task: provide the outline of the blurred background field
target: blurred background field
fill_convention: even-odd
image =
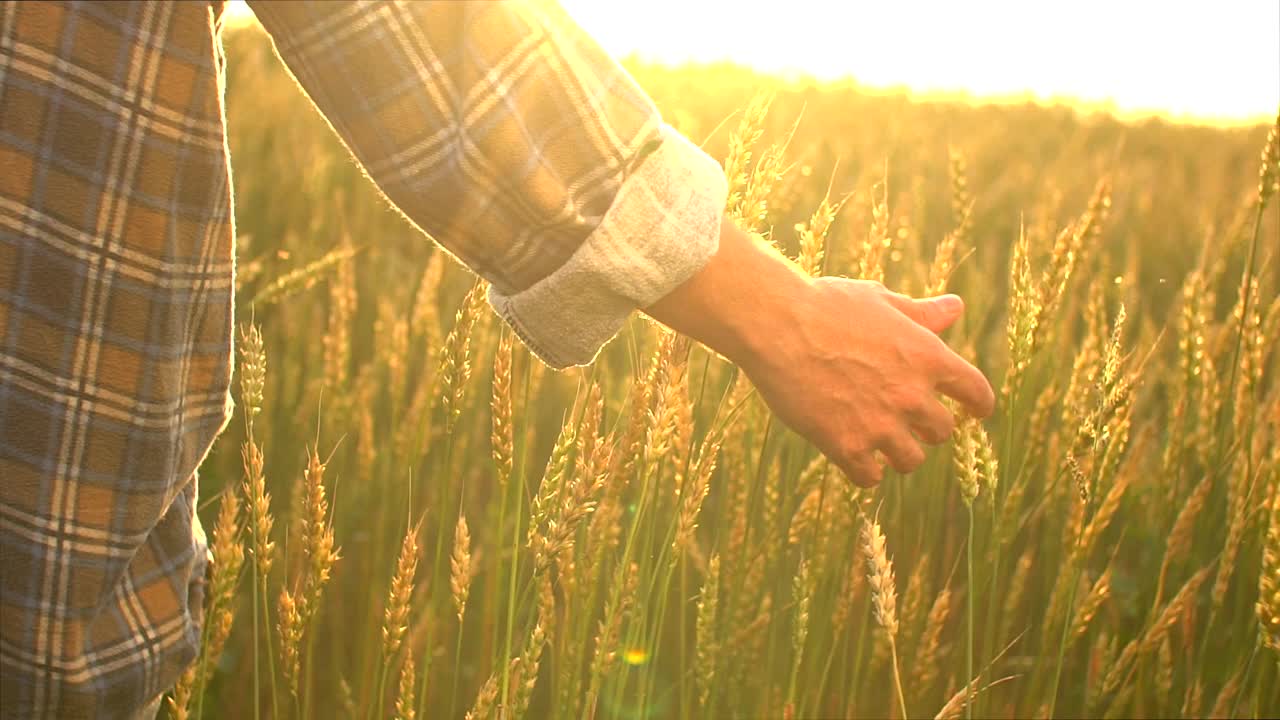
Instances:
[[[259,325],[267,364],[262,404],[251,426],[274,516],[274,561],[263,587],[253,561],[266,553],[246,424],[238,417],[201,469],[202,518],[211,532],[230,496],[240,509],[220,551],[245,563],[214,595],[210,626],[230,630],[221,652],[202,658],[186,711],[216,717],[462,717],[885,717],[918,716],[1276,716],[1280,707],[1280,556],[1279,213],[1259,207],[1259,171],[1269,126],[1211,127],[1121,120],[1062,107],[924,102],[843,82],[784,81],[733,65],[628,65],[670,121],[715,157],[745,159],[743,222],[826,274],[869,277],[910,295],[945,289],[965,296],[969,312],[946,338],[993,378],[1000,406],[983,431],[971,422],[916,473],[856,492],[801,439],[782,428],[729,364],[636,318],[589,369],[546,371],[508,335],[473,290],[473,276],[411,228],[374,190],[274,57],[267,37],[250,25],[226,32],[228,117],[236,196],[239,320]],[[867,560],[864,535],[877,517],[888,555]],[[873,607],[888,600],[896,623],[878,623]],[[418,550],[397,558],[411,530]],[[966,709],[964,687],[981,690]]]

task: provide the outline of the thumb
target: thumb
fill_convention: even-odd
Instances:
[[[959,296],[951,294],[934,297],[912,300],[907,307],[903,307],[903,312],[920,325],[937,334],[946,330],[963,314],[964,308],[963,300]]]

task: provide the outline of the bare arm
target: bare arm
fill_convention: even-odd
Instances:
[[[963,313],[963,302],[955,295],[916,300],[887,290],[879,283],[833,278],[811,279],[776,251],[724,220],[717,253],[698,273],[644,311],[660,322],[709,346],[743,368],[777,416],[810,440],[860,486],[879,483],[883,471],[875,452],[882,452],[897,471],[910,473],[925,460],[920,443],[943,443],[954,430],[954,419],[938,399],[938,392],[957,399],[972,414],[983,418],[993,411],[994,394],[983,374],[951,350],[938,336]]]

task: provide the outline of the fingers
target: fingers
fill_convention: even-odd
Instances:
[[[994,393],[988,381],[980,371],[942,343],[938,341],[937,348],[941,356],[941,368],[936,385],[939,390],[960,402],[969,414],[979,418],[988,417],[994,410]],[[909,318],[935,334],[939,334],[955,323],[965,310],[961,297],[951,294],[930,298],[916,299],[897,293],[889,293],[888,297],[891,304]]]
[[[903,429],[889,434],[881,440],[879,447],[886,456],[893,468],[899,473],[907,474],[919,468],[925,462],[925,452],[910,434]]]
[[[977,418],[986,418],[993,412],[995,400],[993,391],[985,376],[975,367],[948,348],[944,347],[943,358],[936,386],[938,390],[961,403],[969,414]]]
[[[937,400],[931,397],[918,407],[909,410],[906,414],[907,421],[912,431],[922,440],[931,445],[938,445],[947,441],[955,430],[955,420],[953,414]]]
[[[879,451],[858,452],[845,456],[838,464],[849,480],[861,487],[868,488],[875,487],[883,480],[884,467],[878,457],[882,454],[897,473],[906,474],[913,472],[923,464],[926,458],[925,451],[906,429],[888,435],[879,441]]]
[[[994,411],[994,392],[983,374],[940,341],[935,345],[940,358],[940,368],[936,384],[937,389],[960,402],[969,414],[982,419],[988,416]],[[950,327],[964,313],[964,302],[959,296],[951,294],[928,298],[916,299],[897,293],[888,293],[887,297],[890,304],[919,325],[937,335]],[[922,435],[927,441],[937,433]],[[924,433],[929,433],[930,428],[923,428]]]
[[[895,293],[889,295],[891,304],[918,324],[936,334],[940,334],[952,325],[964,313],[964,302],[959,296],[951,294],[936,297],[917,299]]]
[[[870,452],[849,454],[837,463],[850,481],[861,487],[868,488],[877,486],[883,478],[883,468]]]

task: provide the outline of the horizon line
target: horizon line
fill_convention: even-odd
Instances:
[[[911,102],[934,102],[963,104],[976,107],[993,106],[1033,105],[1043,109],[1063,108],[1088,114],[1105,114],[1127,124],[1156,120],[1176,125],[1221,128],[1249,128],[1270,126],[1280,114],[1280,103],[1275,114],[1260,112],[1249,115],[1221,115],[1136,106],[1128,109],[1113,98],[1099,99],[1086,99],[1064,92],[1046,95],[1029,89],[1005,92],[984,92],[963,88],[925,88],[906,83],[882,84],[866,82],[851,72],[835,74],[820,74],[804,68],[763,68],[738,60],[727,58],[709,60],[689,58],[674,63],[636,50],[617,57],[624,66],[639,64],[677,71],[685,68],[708,69],[723,67],[778,80],[786,84],[812,84],[825,89],[848,84],[863,94],[877,96],[903,96]]]

